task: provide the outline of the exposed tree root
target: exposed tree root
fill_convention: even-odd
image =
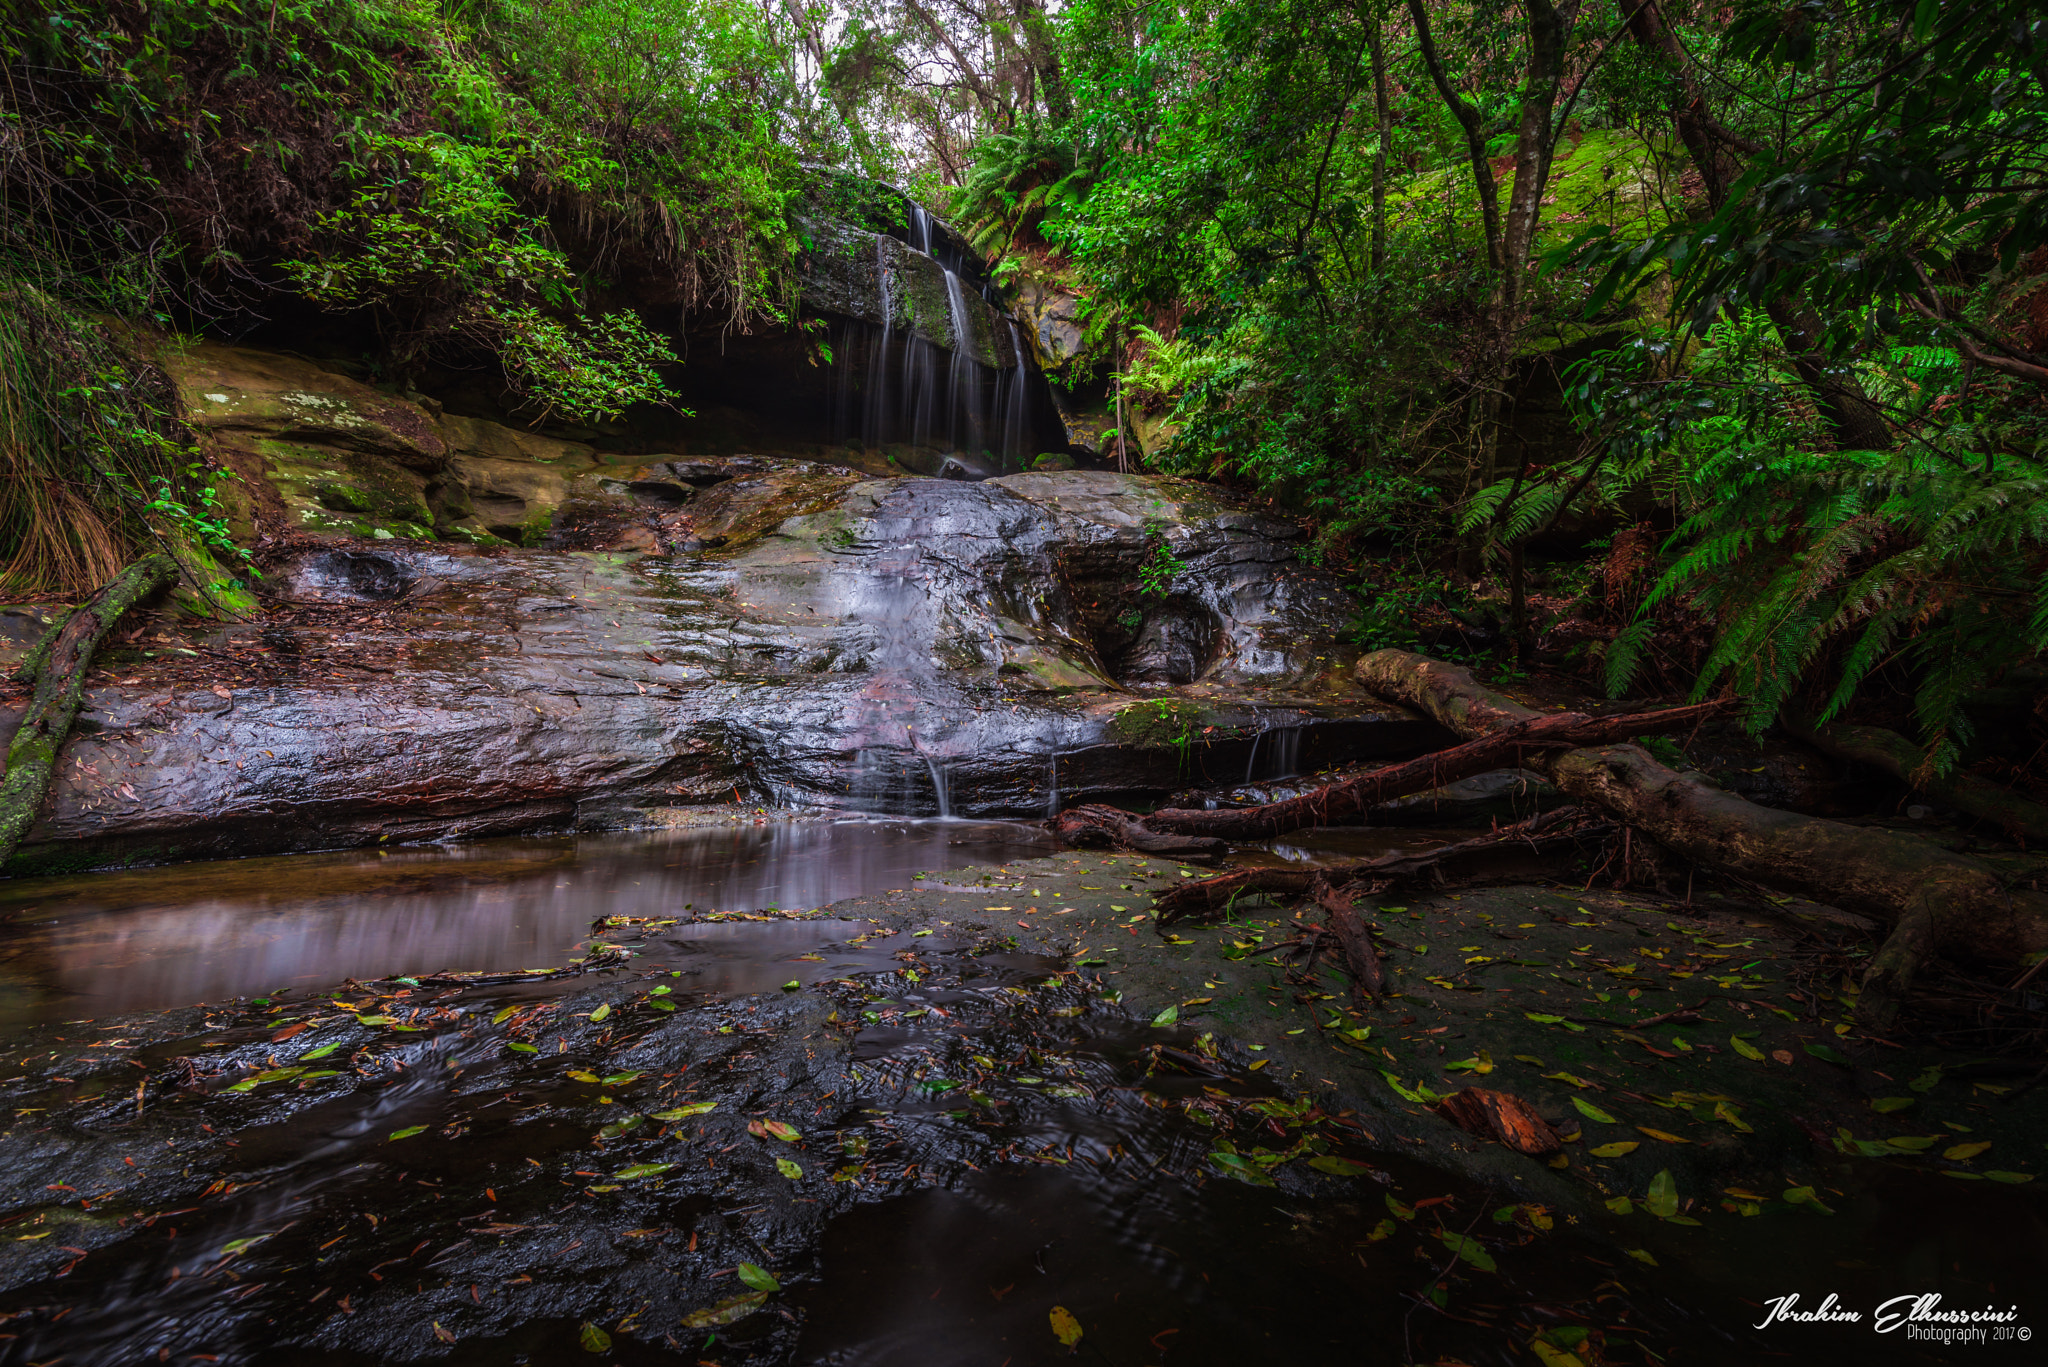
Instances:
[[[1858,1018],[1875,1030],[1889,1027],[1920,964],[1933,952],[2009,963],[2048,945],[2048,896],[2010,889],[1994,868],[1914,836],[1756,806],[1699,778],[1670,770],[1633,745],[1608,745],[1531,758],[1568,797],[1603,810],[1693,863],[1882,919],[1892,932],[1866,971]],[[1539,715],[1479,685],[1466,670],[1406,652],[1382,650],[1359,662],[1357,678],[1376,694],[1416,706],[1459,734],[1509,727]]]
[[[1481,773],[1522,764],[1526,757],[1615,742],[1631,736],[1685,729],[1724,709],[1724,703],[1707,704],[1598,718],[1579,713],[1527,714],[1456,747],[1383,768],[1279,802],[1238,809],[1163,809],[1141,818],[1148,831],[1247,840],[1265,839],[1314,826],[1363,824],[1366,813],[1377,804],[1414,793],[1426,791]]]
[[[1142,853],[1171,856],[1180,860],[1206,862],[1220,858],[1229,851],[1225,840],[1153,830],[1127,812],[1105,806],[1085,805],[1063,811],[1053,822],[1054,832],[1069,845],[1086,848],[1100,848],[1116,845]]]
[[[20,725],[8,747],[5,777],[0,779],[0,868],[4,866],[39,814],[55,770],[57,758],[82,701],[85,679],[101,641],[128,609],[173,581],[177,568],[169,556],[155,553],[131,564],[81,606],[60,617],[23,663],[23,671],[32,670],[33,693]]]

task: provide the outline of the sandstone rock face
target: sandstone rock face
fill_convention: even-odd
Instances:
[[[941,349],[964,354],[992,370],[1007,370],[1020,363],[1010,327],[972,286],[949,288],[946,269],[937,259],[890,236],[847,223],[820,219],[804,224],[811,245],[801,259],[804,307],[816,312],[912,332]]]
[[[392,395],[301,359],[266,351],[204,343],[165,354],[163,363],[178,384],[194,426],[241,479],[241,532],[274,535],[287,531],[323,537],[447,541],[480,546],[544,544],[562,524],[580,517],[628,520],[651,501],[636,491],[650,458],[610,456],[580,443],[558,440],[492,422],[444,413],[430,400]]]
[[[1330,577],[1295,562],[1292,527],[1234,507],[1203,486],[1099,472],[1029,474],[977,483],[932,479],[867,480],[831,467],[757,460],[729,474],[710,462],[675,462],[660,473],[688,494],[681,519],[702,549],[664,556],[604,552],[496,551],[368,539],[301,551],[267,576],[265,590],[295,602],[361,606],[322,628],[247,625],[194,644],[221,650],[235,631],[260,633],[281,673],[270,685],[223,689],[152,682],[146,668],[87,699],[98,730],[71,742],[62,782],[11,871],[663,820],[666,809],[733,799],[907,814],[1038,815],[1079,800],[1154,796],[1243,773],[1257,736],[1279,726],[1297,731],[1300,768],[1419,751],[1443,739],[1434,726],[1355,693],[1339,636],[1349,605]]]

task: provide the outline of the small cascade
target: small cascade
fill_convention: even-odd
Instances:
[[[1295,777],[1299,772],[1299,762],[1302,728],[1298,726],[1277,728],[1274,733],[1273,746],[1275,771],[1272,777],[1277,778]]]
[[[950,819],[952,815],[949,784],[950,776],[947,766],[935,760],[930,754],[921,752],[933,786],[938,818]]]
[[[1048,794],[1046,814],[1049,818],[1056,818],[1061,810],[1061,799],[1058,772],[1058,752],[1056,747],[1048,751]]]
[[[981,403],[983,392],[979,373],[982,368],[973,356],[977,350],[963,283],[957,273],[948,270],[945,275],[949,309],[952,356],[948,379],[948,395],[951,419],[948,434],[950,450],[980,451],[987,447],[985,424]]]
[[[1260,745],[1265,733],[1264,728],[1255,734],[1248,761],[1244,779],[1244,783],[1248,785],[1254,782],[1256,778],[1257,761]]]
[[[1032,354],[1023,337],[1021,326],[1015,318],[1007,319],[1017,364],[1005,374],[1000,458],[1001,470],[1028,468],[1034,454],[1032,448],[1035,431],[1031,411],[1031,390],[1036,377]]]
[[[869,448],[881,447],[891,429],[889,368],[894,334],[895,305],[892,274],[888,268],[888,257],[881,238],[877,238],[877,262],[878,284],[884,320],[879,341],[870,347],[865,358],[866,388],[862,428],[862,442]],[[845,363],[849,366],[856,364],[850,348]]]

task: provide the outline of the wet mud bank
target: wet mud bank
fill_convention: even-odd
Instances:
[[[3,1360],[442,1361],[813,1362],[1054,1361],[1064,1316],[1111,1362],[1562,1360],[1720,1363],[1767,1352],[1812,1361],[1964,1361],[1941,1347],[1805,1324],[1754,1330],[1761,1298],[1799,1291],[1864,1305],[1909,1291],[2003,1306],[2040,1282],[2042,1094],[1959,1038],[1912,1046],[1843,1033],[1842,983],[1814,974],[1839,926],[1824,909],[1501,887],[1378,909],[1408,953],[1381,1008],[1355,1009],[1337,972],[1294,982],[1270,951],[1294,936],[1291,911],[1248,904],[1226,922],[1157,932],[1148,905],[1184,871],[1161,860],[1013,847],[878,874],[860,895],[774,913],[667,906],[673,887],[599,906],[569,962],[483,964],[15,1028],[2,1070],[11,1119],[0,1145]],[[1429,1103],[1472,1083],[1524,1097],[1563,1139],[1558,1156],[1528,1157],[1454,1127]]]

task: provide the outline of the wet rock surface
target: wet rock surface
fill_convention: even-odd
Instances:
[[[698,550],[666,554],[474,551],[360,541],[292,552],[273,566],[265,587],[289,611],[223,630],[156,637],[110,659],[86,706],[95,732],[74,739],[50,806],[11,867],[15,873],[395,840],[662,822],[671,810],[722,800],[918,814],[1037,815],[1093,797],[1143,800],[1240,771],[1287,734],[1302,766],[1412,753],[1440,742],[1438,728],[1363,697],[1343,677],[1352,655],[1339,640],[1348,604],[1331,577],[1296,563],[1291,529],[1177,482],[1080,470],[971,482],[910,479],[867,481],[836,467],[762,460],[711,483],[697,466],[669,471],[694,491],[662,529]]]
[[[1183,870],[1139,857],[1066,854],[944,869],[795,918],[658,908],[601,918],[576,962],[554,970],[418,976],[40,1028],[12,1039],[0,1184],[10,1356],[101,1361],[203,1353],[228,1361],[563,1361],[598,1343],[626,1362],[1051,1361],[1055,1305],[1112,1361],[1322,1360],[1399,1340],[1407,1360],[1515,1361],[1535,1335],[1585,1361],[1719,1363],[1765,1351],[1838,1361],[1835,1325],[1750,1328],[1759,1279],[1822,1267],[1846,1302],[1864,1306],[1909,1289],[2000,1306],[2039,1273],[2042,1213],[2031,1186],[2043,1099],[1949,1051],[1841,1035],[1841,992],[1803,966],[1836,924],[1821,907],[1651,904],[1644,898],[1515,887],[1374,909],[1406,954],[1382,1009],[1352,1011],[1338,979],[1289,983],[1267,950],[1294,933],[1287,910],[1249,907],[1230,923],[1158,934],[1145,908]],[[1453,1128],[1425,1103],[1470,1081],[1525,1097],[1568,1138],[1560,1164],[1526,1157]],[[1858,1361],[1941,1362],[1942,1348],[1862,1331]],[[1647,1023],[1698,1001],[1698,1022]]]

